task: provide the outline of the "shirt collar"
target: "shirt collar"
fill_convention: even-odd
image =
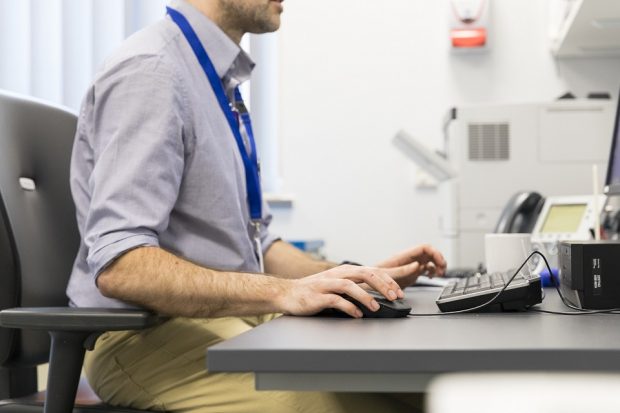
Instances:
[[[251,72],[255,65],[250,56],[222,31],[220,27],[185,0],[172,0],[169,5],[184,15],[191,25],[209,56],[219,77],[222,79],[226,77],[237,79],[240,83],[250,78]]]

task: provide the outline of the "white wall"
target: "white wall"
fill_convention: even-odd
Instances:
[[[391,137],[400,128],[404,128],[438,149],[442,144],[441,123],[448,108],[466,103],[537,101],[551,100],[569,90],[583,97],[587,91],[611,91],[615,95],[620,84],[620,59],[608,59],[555,62],[548,51],[547,2],[542,0],[495,0],[492,5],[492,49],[483,55],[451,55],[447,44],[448,0],[391,0],[384,2],[362,0],[286,1],[280,37],[280,173],[282,177],[282,192],[296,194],[292,209],[276,209],[273,230],[286,238],[325,239],[328,258],[336,261],[348,259],[371,263],[415,243],[439,241],[437,205],[440,200],[436,192],[416,190],[414,186],[416,167],[390,144]]]

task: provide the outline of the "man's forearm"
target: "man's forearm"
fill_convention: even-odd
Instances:
[[[294,247],[289,243],[282,241],[275,241],[266,252],[264,256],[266,273],[274,275],[278,277],[293,279],[299,278],[327,270],[336,266],[336,264],[325,261],[312,259],[309,255]]]
[[[105,296],[136,304],[164,315],[194,317],[211,317],[251,315],[281,311],[278,302],[285,292],[288,281],[268,276],[257,274],[222,272],[209,269],[194,264],[156,247],[142,247],[128,252],[119,258],[98,277],[98,287]]]

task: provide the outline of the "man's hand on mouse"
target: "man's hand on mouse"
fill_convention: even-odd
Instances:
[[[379,310],[379,304],[361,287],[362,283],[377,291],[390,300],[393,300],[404,297],[404,293],[392,276],[384,269],[350,265],[342,265],[323,272],[295,280],[291,280],[287,285],[287,289],[281,297],[280,304],[283,313],[294,315],[312,315],[328,308],[334,308],[344,312],[352,317],[360,318],[364,315],[354,304],[341,296],[343,294],[347,295],[368,307],[372,311]]]
[[[398,283],[401,288],[405,288],[415,283],[418,276],[423,274],[431,277],[436,276],[444,276],[446,269],[446,262],[442,254],[435,248],[427,244],[422,244],[404,251],[376,265],[379,268],[383,269]]]

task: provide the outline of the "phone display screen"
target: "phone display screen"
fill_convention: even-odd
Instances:
[[[559,205],[552,205],[550,208],[542,226],[541,233],[573,233],[578,230],[588,204],[561,204]]]

